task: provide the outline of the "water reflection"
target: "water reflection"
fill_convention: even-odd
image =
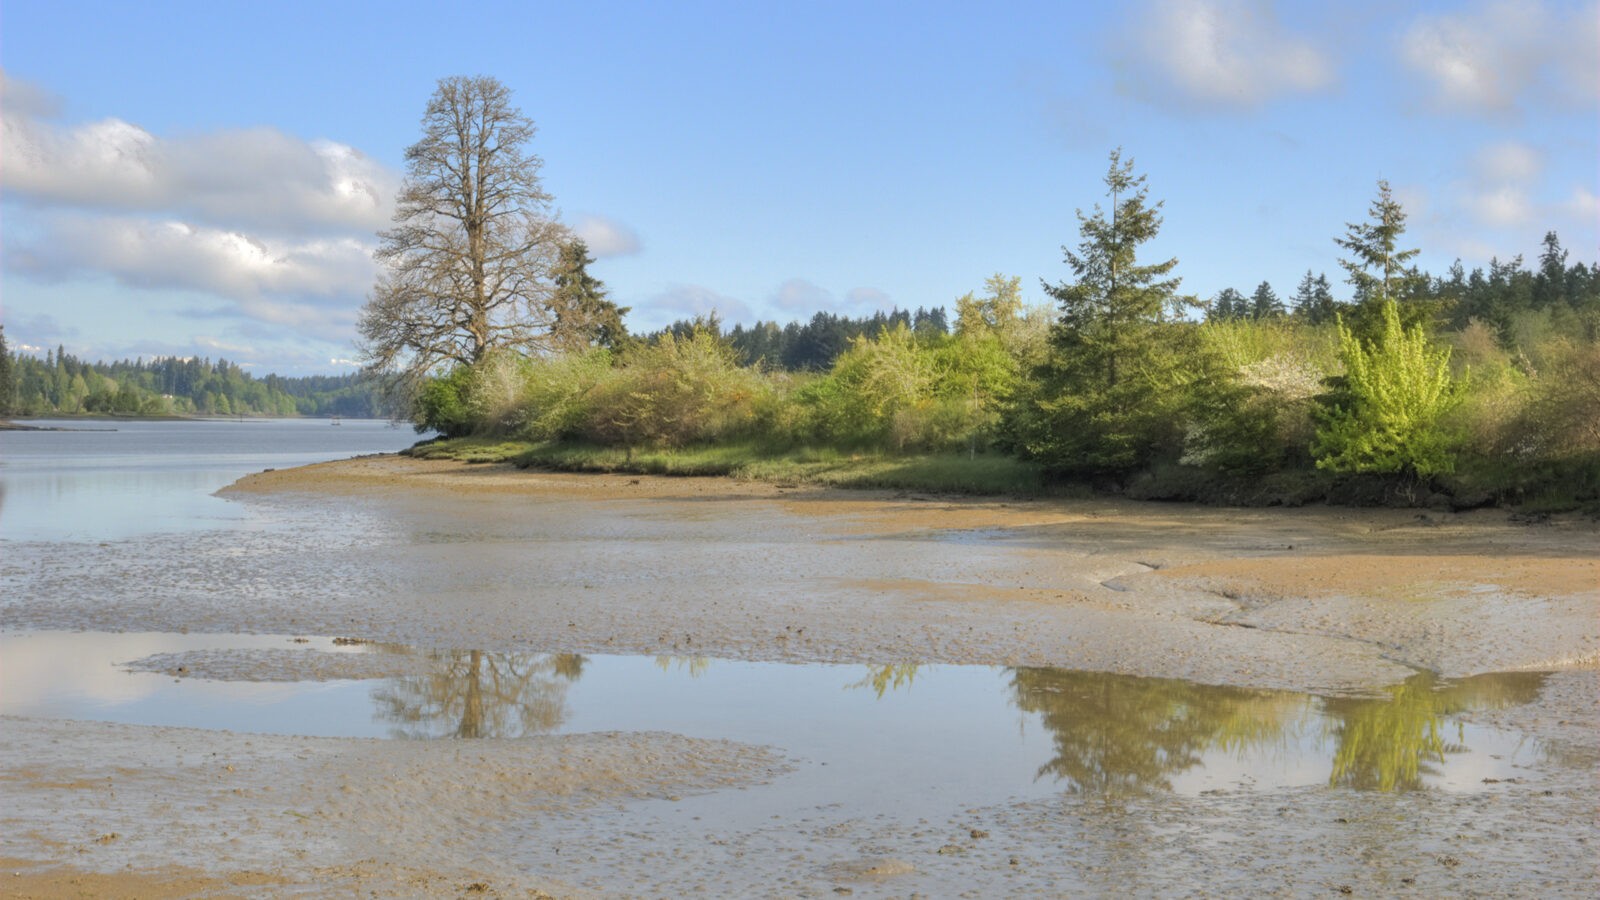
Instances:
[[[691,679],[700,677],[710,668],[711,662],[710,658],[703,656],[689,656],[655,655],[655,666],[665,673],[679,671],[688,675]]]
[[[1202,685],[1181,681],[1051,669],[1021,668],[1011,670],[1016,707],[1038,715],[1053,737],[1056,753],[1037,773],[1061,781],[1069,792],[1099,794],[1172,789],[1172,777],[1203,765],[1205,754],[1221,750],[1240,755],[1283,744],[1291,735],[1288,727],[1304,713],[1311,698],[1289,693]]]
[[[909,688],[912,684],[919,669],[918,664],[867,665],[868,674],[859,681],[848,685],[847,689],[871,688],[881,700],[885,694],[904,687]]]
[[[1200,685],[1182,681],[1047,669],[1011,669],[1015,705],[1025,712],[1036,713],[1053,738],[1056,755],[1038,770],[1039,777],[1052,777],[1072,793],[1099,794],[1171,790],[1173,778],[1204,765],[1208,756],[1221,753],[1240,759],[1262,759],[1297,742],[1317,725],[1318,745],[1334,742],[1329,785],[1364,790],[1401,791],[1425,788],[1424,776],[1437,776],[1446,754],[1467,752],[1464,725],[1446,720],[1463,712],[1525,704],[1536,698],[1546,676],[1542,673],[1510,673],[1479,676],[1448,684],[1425,672],[1389,689],[1383,698],[1316,698],[1295,693]]]
[[[1534,738],[1472,722],[1467,714],[1535,701],[1550,676],[1539,672],[1489,675],[1449,682],[1421,673],[1370,698],[1333,697],[1054,669],[893,664],[862,667],[741,662],[694,656],[631,657],[472,651],[435,652],[350,639],[260,636],[0,632],[0,715],[98,719],[143,724],[330,736],[501,738],[590,731],[657,731],[783,747],[801,757],[828,760],[835,773],[855,764],[861,790],[914,770],[937,789],[1037,796],[1060,792],[1110,797],[1131,792],[1203,793],[1207,790],[1325,785],[1354,791],[1481,790],[1485,781],[1515,778],[1534,759],[1572,766]]]
[[[581,677],[587,660],[583,655],[491,653],[475,650],[442,652],[431,655],[432,671],[419,675],[396,677],[372,693],[381,719],[394,724],[396,736],[411,737],[509,738],[552,732],[565,722],[567,687]]]
[[[1546,676],[1542,673],[1507,673],[1479,676],[1446,685],[1429,673],[1420,673],[1387,690],[1388,698],[1375,700],[1330,699],[1323,703],[1337,745],[1329,784],[1365,790],[1400,791],[1424,788],[1424,776],[1437,775],[1446,755],[1467,752],[1463,725],[1447,726],[1446,718],[1466,711],[1500,709],[1529,703],[1537,697]]]
[[[1205,685],[1177,680],[1042,668],[1012,668],[1007,672],[1013,707],[1039,720],[1053,744],[1053,755],[1036,770],[1035,779],[1050,779],[1072,794],[1105,795],[1174,790],[1174,780],[1226,757],[1261,766],[1311,740],[1322,759],[1332,759],[1328,785],[1362,790],[1401,791],[1421,789],[1442,770],[1446,755],[1467,752],[1465,726],[1450,719],[1464,712],[1524,704],[1536,698],[1545,677],[1541,672],[1485,675],[1449,683],[1423,672],[1373,698],[1319,698],[1291,692]],[[584,675],[587,658],[580,655],[511,654],[464,651],[433,654],[431,672],[392,679],[373,694],[382,720],[395,724],[398,736],[513,737],[558,731],[567,719],[567,690]],[[913,684],[921,668],[914,664],[869,665],[863,678],[845,684],[846,689],[871,691],[880,701]],[[662,656],[653,660],[660,671],[700,678],[712,664],[706,656]]]

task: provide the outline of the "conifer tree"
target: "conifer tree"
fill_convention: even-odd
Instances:
[[[630,310],[609,300],[603,283],[589,274],[587,267],[595,261],[589,254],[586,242],[576,238],[561,245],[558,259],[552,273],[554,286],[551,302],[552,314],[552,342],[557,348],[570,351],[599,347],[615,350],[621,349],[630,339],[621,318]]]
[[[1337,314],[1338,304],[1333,297],[1330,284],[1325,274],[1319,274],[1314,278],[1309,268],[1298,286],[1293,298],[1294,314],[1314,326],[1333,321]]]
[[[15,366],[5,338],[4,325],[0,323],[0,416],[11,415],[16,406],[16,389]]]
[[[1358,304],[1380,304],[1385,299],[1404,301],[1421,294],[1428,280],[1413,266],[1406,265],[1420,253],[1418,249],[1399,249],[1399,238],[1405,231],[1406,216],[1386,180],[1379,180],[1378,195],[1369,208],[1371,221],[1364,223],[1347,223],[1347,235],[1334,241],[1352,254],[1352,259],[1339,259],[1340,265],[1346,270]]]
[[[1257,287],[1252,297],[1250,305],[1250,317],[1257,320],[1281,317],[1286,313],[1285,307],[1268,282],[1263,281]]]
[[[1248,309],[1248,302],[1238,291],[1231,287],[1226,287],[1213,298],[1207,318],[1212,321],[1228,321],[1241,318],[1245,315]]]
[[[1076,249],[1062,248],[1076,280],[1042,286],[1060,304],[1060,317],[1051,334],[1051,357],[1042,370],[1037,394],[1023,401],[1014,418],[1014,437],[1021,450],[1057,471],[1076,475],[1121,477],[1147,463],[1158,448],[1175,439],[1177,346],[1184,336],[1166,319],[1166,310],[1177,301],[1176,259],[1141,265],[1136,256],[1137,248],[1155,237],[1161,224],[1160,203],[1148,204],[1144,175],[1133,175],[1133,161],[1123,161],[1120,148],[1112,153],[1104,182],[1111,201],[1109,212],[1096,205],[1091,215],[1078,210],[1082,239]]]

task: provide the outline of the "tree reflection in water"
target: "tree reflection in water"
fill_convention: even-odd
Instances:
[[[1384,698],[1318,698],[1296,693],[1201,685],[1183,681],[1062,670],[1021,668],[1011,670],[1015,705],[1023,711],[1039,714],[1055,745],[1055,756],[1037,772],[1065,782],[1070,793],[1107,794],[1171,789],[1173,777],[1203,765],[1206,753],[1225,752],[1241,758],[1288,746],[1316,719],[1323,723],[1318,737],[1336,741],[1329,784],[1364,790],[1396,791],[1421,788],[1447,753],[1464,751],[1463,727],[1457,724],[1454,742],[1445,739],[1446,718],[1466,711],[1522,705],[1537,697],[1545,676],[1540,673],[1514,673],[1479,676],[1446,685],[1423,673],[1387,690]]]
[[[1011,670],[1017,708],[1038,714],[1055,742],[1056,756],[1039,768],[1038,777],[1053,776],[1074,793],[1105,794],[1171,789],[1172,777],[1202,765],[1205,752],[1226,750],[1241,754],[1284,742],[1311,700],[1293,693],[1200,685],[1184,681],[1051,669],[1020,668]]]
[[[1322,744],[1334,742],[1329,785],[1364,790],[1395,791],[1420,789],[1451,752],[1464,752],[1464,726],[1447,727],[1447,720],[1464,712],[1525,704],[1537,698],[1545,677],[1542,672],[1485,675],[1447,683],[1423,672],[1373,698],[1319,698],[1291,692],[1203,685],[1185,681],[1044,668],[1015,668],[1008,670],[1013,704],[1022,712],[1037,714],[1054,743],[1054,756],[1035,773],[1064,783],[1068,792],[1101,795],[1172,789],[1174,778],[1204,765],[1207,754],[1226,753],[1240,759],[1260,758],[1309,736]],[[516,737],[553,731],[565,721],[568,687],[583,675],[589,658],[573,654],[528,654],[454,651],[432,654],[427,673],[393,679],[373,693],[381,718],[394,724],[398,736]],[[914,664],[868,666],[866,676],[846,687],[872,690],[878,698],[911,686],[920,668]],[[663,671],[699,677],[710,665],[708,658],[660,656],[654,662]]]
[[[868,674],[860,681],[847,685],[845,689],[856,689],[868,687],[873,689],[878,699],[882,699],[886,693],[905,687],[909,688],[913,682],[919,668],[918,664],[867,665]]]
[[[689,656],[657,655],[654,660],[656,665],[663,673],[669,673],[675,669],[687,673],[691,679],[699,677],[709,669],[711,662],[709,658],[702,656]]]
[[[583,655],[495,653],[474,650],[441,652],[431,655],[432,671],[425,674],[395,678],[373,693],[381,718],[395,724],[397,735],[407,737],[434,737],[448,735],[465,738],[514,737],[550,732],[565,721],[567,687],[582,675],[587,659]]]
[[[1446,754],[1465,752],[1464,727],[1458,722],[1453,729],[1446,729],[1445,718],[1470,710],[1498,709],[1529,703],[1537,697],[1545,678],[1544,673],[1505,673],[1477,676],[1445,685],[1432,674],[1424,671],[1387,690],[1388,698],[1379,700],[1332,698],[1324,701],[1327,725],[1338,740],[1329,784],[1366,790],[1403,791],[1424,788],[1424,776],[1437,774]]]

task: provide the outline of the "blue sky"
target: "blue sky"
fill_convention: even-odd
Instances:
[[[1408,241],[1429,271],[1536,252],[1544,232],[1556,229],[1575,260],[1600,259],[1600,4],[1591,2],[1291,3],[1167,0],[1119,4],[1011,3],[985,10],[973,3],[625,3],[85,2],[9,0],[0,12],[0,316],[13,349],[58,345],[88,359],[164,355],[227,357],[265,375],[348,371],[355,356],[353,322],[376,272],[371,258],[428,96],[441,76],[485,73],[503,81],[540,130],[534,144],[562,219],[590,239],[600,277],[640,331],[715,308],[730,322],[949,304],[996,272],[1022,276],[1026,298],[1043,303],[1039,281],[1069,278],[1060,247],[1079,241],[1075,211],[1101,201],[1108,152],[1121,145],[1165,207],[1165,225],[1147,258],[1178,257],[1183,290],[1205,298],[1230,285],[1248,294],[1263,279],[1287,296],[1309,268],[1343,285],[1333,238],[1365,216],[1379,177],[1389,180],[1409,214]]]

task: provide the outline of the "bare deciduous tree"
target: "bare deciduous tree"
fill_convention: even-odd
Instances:
[[[398,196],[393,228],[382,232],[375,257],[384,268],[359,318],[363,357],[370,371],[396,378],[397,387],[412,388],[430,372],[451,363],[472,364],[497,349],[544,350],[552,323],[550,270],[567,233],[549,214],[550,199],[538,178],[542,161],[525,148],[535,133],[535,124],[510,103],[510,91],[495,78],[458,76],[441,80],[423,115],[423,137],[406,151],[407,177]]]

